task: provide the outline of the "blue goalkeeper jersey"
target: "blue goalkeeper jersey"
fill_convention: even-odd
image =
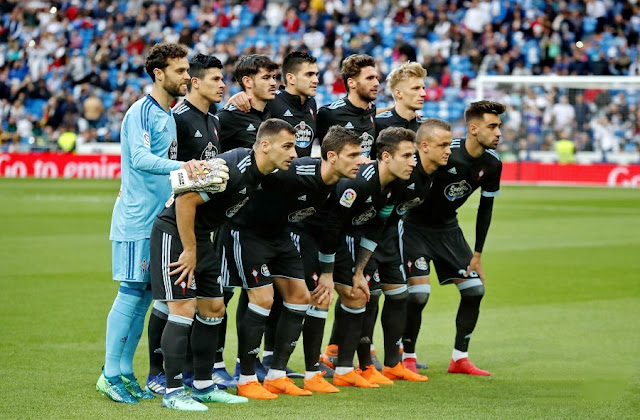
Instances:
[[[121,187],[113,209],[110,236],[111,241],[133,241],[149,238],[154,220],[163,208],[165,202],[171,197],[171,187],[168,175],[171,170],[179,169],[182,162],[176,161],[177,151],[177,135],[176,124],[171,111],[166,111],[148,94],[133,104],[126,113],[121,128]]]

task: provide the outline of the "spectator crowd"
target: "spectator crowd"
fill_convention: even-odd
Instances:
[[[5,151],[56,150],[60,136],[76,136],[75,142],[118,142],[121,121],[128,107],[151,88],[150,79],[144,73],[144,56],[149,47],[160,40],[186,44],[193,53],[215,54],[225,65],[226,98],[240,89],[231,78],[234,63],[240,55],[250,53],[267,54],[278,62],[291,50],[305,49],[317,58],[321,75],[317,101],[321,106],[346,93],[339,74],[342,58],[354,53],[368,53],[376,59],[381,81],[399,63],[409,60],[421,62],[428,72],[427,99],[422,115],[442,118],[454,124],[456,135],[462,135],[462,114],[466,104],[475,99],[474,80],[479,75],[589,75],[640,76],[638,33],[640,29],[640,2],[633,0],[473,0],[469,1],[441,0],[303,0],[299,1],[147,0],[78,0],[52,1],[0,0],[0,147]],[[541,86],[514,85],[494,89],[488,99],[503,101],[508,107],[502,151],[552,149],[555,140],[570,139],[578,151],[637,152],[640,148],[640,115],[637,86],[632,89],[567,89]],[[383,87],[377,101],[379,109],[391,103],[390,93]]]

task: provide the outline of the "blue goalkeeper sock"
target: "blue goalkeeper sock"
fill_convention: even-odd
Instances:
[[[138,345],[144,329],[145,318],[152,299],[150,290],[145,290],[139,302],[134,310],[127,339],[120,359],[120,368],[123,375],[133,374],[133,359]]]
[[[117,295],[107,318],[106,339],[106,349],[104,371],[104,375],[108,378],[116,377],[121,375],[120,364],[121,357],[126,343],[135,309],[142,297],[142,291],[128,288],[121,285]]]

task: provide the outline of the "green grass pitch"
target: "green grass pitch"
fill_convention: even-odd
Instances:
[[[108,238],[111,211],[118,187],[118,181],[74,180],[0,180],[0,185],[0,253],[2,288],[0,299],[0,419],[157,419],[174,418],[197,419],[447,419],[520,418],[535,419],[640,418],[640,214],[640,189],[625,189],[504,187],[496,200],[493,221],[483,256],[487,288],[480,319],[470,347],[473,362],[493,373],[489,378],[470,377],[445,373],[453,343],[458,294],[455,288],[434,286],[425,314],[417,353],[428,365],[429,382],[422,384],[402,383],[376,390],[342,389],[340,394],[290,397],[238,406],[212,405],[207,413],[180,413],[161,408],[159,399],[134,405],[115,404],[94,390],[103,360],[106,317],[118,286],[110,280],[110,245]],[[473,241],[477,193],[459,214],[468,240]],[[147,373],[147,346],[145,333],[136,357],[135,370],[142,383]],[[235,334],[228,334],[227,366],[233,366]],[[303,371],[302,350],[296,350],[289,366]],[[374,341],[382,353],[382,334],[378,324]],[[236,330],[231,316],[230,331]],[[235,297],[229,311],[235,311]]]

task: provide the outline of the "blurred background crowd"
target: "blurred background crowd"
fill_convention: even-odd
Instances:
[[[119,142],[119,126],[128,107],[150,89],[150,78],[144,73],[144,58],[148,47],[159,41],[179,42],[190,47],[192,53],[214,54],[224,63],[228,97],[240,89],[232,79],[233,64],[242,53],[265,53],[279,62],[291,50],[306,49],[318,59],[320,78],[317,99],[319,107],[345,95],[345,88],[339,75],[341,59],[353,53],[367,53],[376,58],[381,80],[399,63],[409,60],[421,62],[428,71],[427,98],[422,116],[444,118],[453,124],[459,137],[464,135],[462,117],[465,106],[476,97],[474,81],[478,75],[591,75],[640,76],[640,3],[636,0],[468,0],[382,0],[233,1],[211,0],[90,0],[52,1],[0,0],[0,148],[5,151],[58,150],[61,136],[80,142]],[[501,152],[548,150],[559,140],[570,140],[578,151],[633,152],[640,151],[640,111],[637,104],[640,87],[613,89],[572,89],[517,84],[492,88],[491,98],[508,104]],[[383,82],[377,102],[379,108],[391,105],[392,99]]]

